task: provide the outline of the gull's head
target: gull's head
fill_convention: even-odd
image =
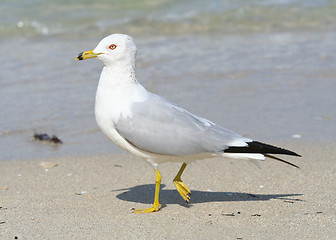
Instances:
[[[136,47],[132,37],[124,34],[113,34],[106,37],[100,41],[94,50],[83,52],[77,56],[76,60],[84,60],[90,58],[97,58],[103,62],[105,66],[109,66],[114,65],[118,62],[126,61],[127,63],[131,63],[135,62],[136,51]]]

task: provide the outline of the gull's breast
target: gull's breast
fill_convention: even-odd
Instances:
[[[135,102],[144,101],[147,97],[147,93],[142,90],[146,90],[140,85],[137,86],[131,86],[127,88],[120,89],[106,88],[98,87],[96,95],[95,110],[95,115],[96,121],[98,125],[104,134],[115,144],[121,148],[134,154],[142,158],[148,158],[152,157],[145,152],[137,148],[129,143],[124,137],[120,135],[115,126],[121,116],[126,117],[131,117],[132,113],[130,107]]]

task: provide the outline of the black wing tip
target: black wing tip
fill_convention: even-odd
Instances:
[[[223,151],[225,152],[238,153],[251,153],[270,154],[280,154],[300,157],[302,156],[292,151],[282,148],[256,141],[251,141],[253,142],[247,142],[248,146],[242,147],[231,146]]]
[[[266,152],[264,153],[276,154],[280,154],[289,155],[293,156],[302,157],[302,156],[290,150],[278,147],[268,144],[266,144],[261,142],[255,141],[250,142],[253,143],[254,143],[260,146],[261,148],[265,148],[266,151],[270,151],[271,152]],[[249,142],[248,144],[250,144]]]
[[[302,157],[302,155],[300,155],[294,152],[293,156],[300,157]]]
[[[268,154],[264,154],[264,156],[278,161],[285,163],[294,167],[300,169],[300,167],[292,163],[282,159]]]
[[[266,157],[285,163],[294,167],[300,169],[299,166],[296,165],[292,163],[277,157],[270,155],[271,154],[280,154],[301,157],[301,155],[289,150],[277,147],[267,144],[256,141],[251,141],[253,142],[247,142],[248,145],[244,147],[238,147],[232,146],[227,149],[224,150],[224,152],[239,153],[257,153],[262,154]]]

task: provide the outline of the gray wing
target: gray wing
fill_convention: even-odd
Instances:
[[[229,147],[235,145],[234,143],[238,143],[238,146],[243,146],[246,141],[251,141],[231,131],[221,127],[205,119],[200,118],[169,102],[165,99],[149,92],[149,97],[146,101],[142,102],[133,103],[130,108],[131,115],[127,117],[121,116],[117,123],[115,123],[116,128],[121,135],[133,145],[143,150],[154,153],[168,155],[183,156],[206,152],[220,152]]]

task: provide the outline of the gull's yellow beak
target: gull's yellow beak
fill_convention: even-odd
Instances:
[[[79,53],[77,57],[76,58],[77,61],[82,60],[84,60],[90,58],[94,58],[101,54],[102,53],[93,53],[93,50],[89,51]]]

